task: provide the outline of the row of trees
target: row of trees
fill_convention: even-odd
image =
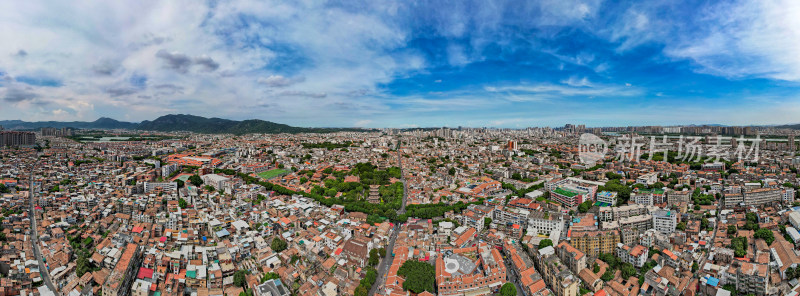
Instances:
[[[369,265],[374,267],[375,266],[379,263],[380,259],[386,256],[386,250],[383,248],[377,248],[379,249],[374,249],[370,250],[369,254],[368,263]]]
[[[371,267],[367,267],[365,276],[361,280],[359,284],[354,293],[354,295],[359,296],[367,296],[372,286],[377,280],[377,271]]]

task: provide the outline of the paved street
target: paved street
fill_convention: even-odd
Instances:
[[[504,262],[507,268],[507,275],[508,281],[514,284],[516,288],[517,294],[517,296],[522,296],[524,295],[522,291],[523,291],[521,283],[519,279],[519,275],[512,269],[513,264],[510,259],[511,258],[506,258],[505,257]]]
[[[34,172],[38,162],[38,158],[31,169],[29,185],[29,213],[31,224],[32,235],[31,233],[32,242],[34,246],[33,250],[36,258],[39,263],[40,274],[44,281],[51,291],[59,296],[59,292],[53,284],[50,278],[49,272],[41,255],[39,237],[35,212],[35,194],[36,190],[34,190]]]
[[[718,206],[716,214],[716,221],[710,242],[709,240],[706,245],[709,252],[714,243],[719,226],[720,222],[720,213],[723,204],[722,200],[718,200]],[[702,269],[708,257],[708,253],[707,252],[699,264],[700,271]],[[694,278],[699,278],[702,273],[698,271],[694,273]]]

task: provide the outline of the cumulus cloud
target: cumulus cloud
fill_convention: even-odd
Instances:
[[[202,56],[200,57],[196,57],[193,61],[195,65],[199,65],[203,67],[205,71],[214,71],[218,69],[219,68],[219,64],[209,57],[207,56]]]
[[[218,69],[220,65],[211,58],[205,55],[193,58],[183,53],[175,51],[170,52],[163,49],[156,52],[156,57],[161,59],[164,63],[165,67],[180,73],[187,73],[192,65],[199,65],[202,69],[202,70],[210,72]]]
[[[441,112],[459,110],[506,113],[541,106],[556,98],[577,97],[626,98],[633,101],[638,96],[656,97],[661,90],[674,97],[674,90],[648,89],[656,83],[618,75],[664,64],[690,61],[694,71],[730,78],[760,77],[789,80],[800,80],[800,47],[793,41],[798,39],[798,4],[787,0],[771,1],[739,0],[683,7],[687,3],[665,0],[643,1],[632,4],[595,0],[505,1],[501,0],[357,2],[257,1],[237,0],[210,2],[188,0],[131,2],[98,1],[79,6],[48,0],[0,1],[0,40],[15,40],[0,45],[0,98],[11,106],[0,108],[0,117],[21,116],[34,120],[50,118],[42,114],[51,111],[33,105],[46,102],[68,111],[66,98],[85,105],[75,105],[77,112],[57,114],[68,119],[92,119],[101,116],[142,120],[173,111],[238,119],[254,118],[253,106],[283,110],[270,120],[292,124],[353,124],[353,116],[379,115],[383,118],[393,117],[398,125],[417,113],[434,115],[430,121],[442,121]],[[632,52],[642,55],[636,68],[620,72],[620,63]],[[12,77],[47,77],[58,83],[41,80],[16,81]],[[631,50],[647,44],[657,44],[642,51]],[[535,68],[535,73],[521,70]]]
[[[104,76],[108,76],[113,74],[119,67],[119,65],[111,61],[102,61],[98,63],[93,65],[92,65],[91,69],[95,74]]]
[[[188,72],[189,68],[192,64],[192,59],[186,55],[182,53],[178,52],[170,52],[163,49],[156,52],[156,57],[160,58],[165,63],[164,66],[171,69],[181,73],[185,73]]]
[[[699,65],[702,72],[731,77],[753,76],[795,81],[800,80],[800,43],[795,42],[800,39],[800,2],[788,0],[772,1],[743,0],[730,3],[723,3],[710,7],[702,12],[701,19],[705,20],[702,25],[703,30],[689,35],[675,46],[668,48],[667,53],[674,57],[691,59]]]
[[[287,90],[288,91],[283,91],[278,94],[281,96],[301,97],[314,98],[324,98],[328,95],[326,93],[310,92],[305,91]]]
[[[117,87],[113,88],[109,88],[104,91],[112,97],[117,97],[129,95],[133,94],[138,92],[138,90],[134,88],[128,87]]]
[[[15,103],[32,100],[40,96],[39,95],[30,91],[29,90],[17,87],[12,87],[7,89],[3,99],[8,102]]]
[[[172,84],[159,84],[152,87],[160,94],[167,95],[179,94],[182,94],[185,88],[181,86]]]
[[[303,77],[288,78],[281,75],[271,75],[267,77],[258,79],[258,82],[265,85],[269,87],[284,87],[289,86],[293,84],[301,82],[305,80]]]

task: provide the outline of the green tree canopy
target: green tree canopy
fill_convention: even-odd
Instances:
[[[759,238],[764,239],[767,244],[767,245],[771,245],[774,240],[775,240],[773,232],[769,229],[763,228],[764,229],[759,229],[755,231],[754,236],[755,238]]]
[[[736,226],[732,225],[729,225],[727,228],[727,234],[730,235],[736,234],[738,230],[737,230]]]
[[[246,288],[247,284],[246,279],[247,271],[245,270],[239,270],[234,273],[234,285],[244,288]]]
[[[272,250],[276,252],[280,252],[288,248],[288,246],[287,242],[279,238],[274,238],[272,241],[270,246]]]
[[[199,175],[196,174],[189,177],[188,181],[195,186],[199,186],[203,184],[204,183],[202,179]]]
[[[553,244],[552,240],[548,239],[544,239],[541,241],[540,242],[538,246],[538,249],[541,249],[549,246],[553,246]]]
[[[503,284],[500,290],[500,292],[501,296],[515,296],[517,295],[517,291],[515,285],[511,283],[507,282],[508,283]]]
[[[403,288],[417,294],[426,291],[433,293],[435,285],[435,271],[434,266],[425,262],[414,260],[409,260],[404,262],[402,266],[398,270],[397,274],[406,278],[403,284]]]

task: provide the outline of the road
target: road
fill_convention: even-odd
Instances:
[[[720,213],[722,209],[723,201],[718,199],[718,207],[716,213],[716,221],[713,232],[711,240],[707,242],[707,248],[709,253],[712,247],[713,247],[717,232],[719,230],[720,218],[721,217]],[[700,269],[699,271],[694,273],[694,277],[699,278],[703,267],[708,257],[708,252],[698,265]]]
[[[36,220],[35,209],[34,170],[39,162],[38,156],[37,159],[33,165],[30,172],[29,193],[29,215],[31,223],[32,234],[31,236],[34,254],[39,264],[40,273],[45,283],[54,294],[59,295],[59,293],[51,281],[49,272],[42,258],[40,248],[38,229]]]
[[[392,254],[394,246],[398,233],[400,230],[400,224],[395,224],[393,230],[386,248],[386,254],[379,264],[377,269],[378,275],[376,281],[372,286],[369,292],[369,295],[373,295],[377,292],[379,288],[383,286],[385,276],[393,260]],[[401,176],[401,181],[404,187],[403,197],[400,210],[396,213],[400,215],[404,214],[407,201],[408,187],[402,168],[402,158],[399,150],[397,155],[398,159],[398,167],[400,168]]]
[[[504,262],[507,268],[506,267],[507,273],[507,277],[508,281],[514,284],[516,288],[517,294],[517,296],[524,296],[523,291],[523,287],[520,283],[519,279],[519,275],[514,271],[513,264],[510,259],[511,258],[506,258],[505,257]],[[528,256],[524,254],[520,256]]]

